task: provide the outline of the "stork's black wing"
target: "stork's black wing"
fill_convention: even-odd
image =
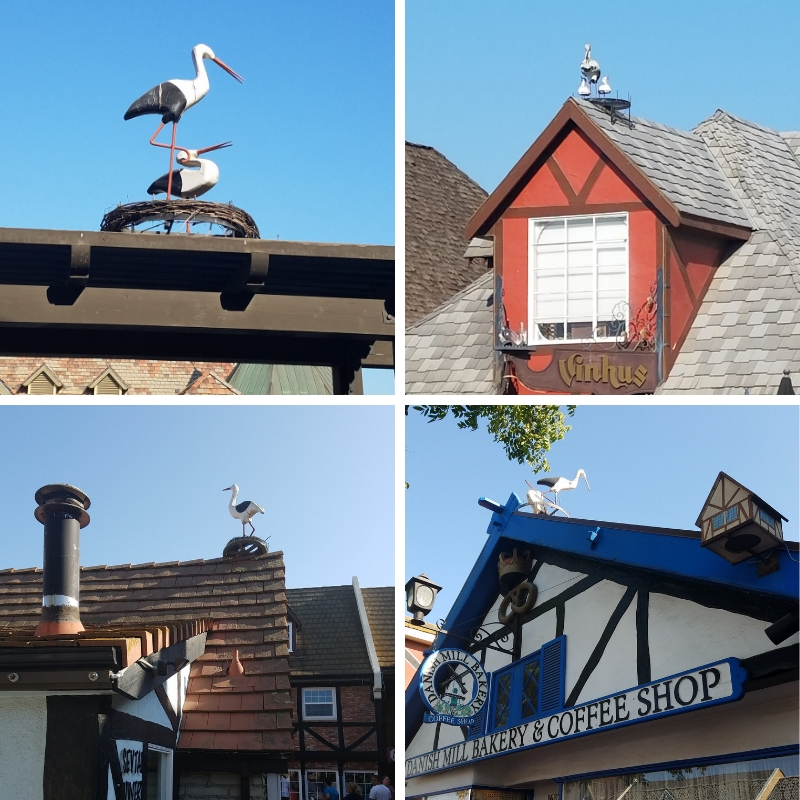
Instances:
[[[551,487],[555,485],[560,478],[556,477],[554,478],[544,478],[537,481],[537,484]]]
[[[150,185],[147,190],[147,194],[152,195],[166,193],[168,186],[168,174],[164,174]],[[183,170],[173,170],[172,173],[173,178],[172,183],[172,194],[180,196],[182,189],[182,174]]]
[[[163,124],[179,120],[187,104],[187,98],[175,84],[168,81],[156,86],[132,103],[123,118],[128,120],[138,116],[150,114],[161,114]]]
[[[245,501],[240,503],[235,506],[237,513],[244,513],[250,505],[252,501]]]

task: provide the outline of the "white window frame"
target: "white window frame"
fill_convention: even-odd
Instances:
[[[303,719],[311,721],[337,721],[337,715],[336,692],[334,687],[304,687],[302,690],[302,699]],[[308,715],[306,711],[306,693],[311,691],[330,691],[332,698],[332,716]]]
[[[534,232],[536,224],[593,219],[593,271],[592,275],[593,309],[592,330],[596,332],[598,323],[597,314],[597,259],[598,246],[595,220],[613,217],[624,217],[626,229],[625,248],[625,292],[618,302],[624,303],[623,334],[627,332],[630,320],[629,296],[630,288],[630,220],[628,212],[610,212],[611,213],[552,217],[541,217],[529,218],[528,233],[528,279],[527,338],[526,345],[569,345],[596,342],[617,342],[621,336],[574,338],[566,338],[568,324],[566,306],[566,266],[565,270],[564,309],[563,323],[565,339],[547,339],[539,334],[538,324],[534,318],[535,272],[535,245]]]
[[[288,621],[288,652],[293,654],[294,625],[292,621]]]
[[[148,743],[148,760],[150,752],[154,752],[165,757],[161,761],[159,772],[159,800],[163,797],[166,800],[171,800],[173,792],[173,765],[174,751],[170,749]],[[150,800],[156,800],[154,797]]]
[[[340,777],[337,770],[317,769],[307,769],[305,772],[305,798],[311,798],[312,792],[311,788],[309,786],[309,773],[319,774],[334,775],[335,777],[333,784],[339,794],[340,798],[342,798],[343,794],[340,788]],[[323,789],[316,792],[314,800],[323,800],[324,780],[322,780]]]

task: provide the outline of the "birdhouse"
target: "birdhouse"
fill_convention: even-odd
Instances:
[[[701,531],[701,545],[710,549],[734,565],[781,544],[783,540],[782,521],[788,521],[781,514],[755,494],[723,472],[720,472],[696,522]]]
[[[423,617],[431,611],[437,594],[442,587],[430,581],[426,574],[422,574],[409,580],[405,586],[407,597],[407,610],[414,615],[412,622],[423,623]]]

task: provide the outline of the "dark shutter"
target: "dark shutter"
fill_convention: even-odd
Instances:
[[[549,714],[559,710],[563,707],[564,689],[565,649],[566,637],[562,636],[542,646],[542,681],[540,715]]]

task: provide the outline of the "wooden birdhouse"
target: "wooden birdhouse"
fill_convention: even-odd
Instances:
[[[781,514],[755,494],[723,472],[720,472],[696,522],[701,531],[701,545],[710,549],[733,564],[737,564],[781,544],[783,540],[782,521],[788,521]]]

